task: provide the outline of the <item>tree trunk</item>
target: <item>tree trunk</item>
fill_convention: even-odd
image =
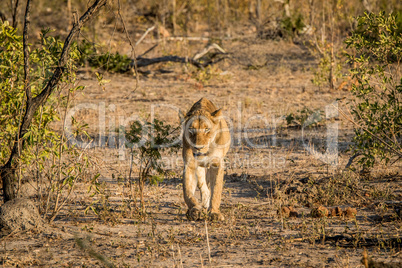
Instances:
[[[17,198],[18,184],[17,178],[15,172],[16,169],[9,164],[7,166],[7,164],[2,167],[0,175],[2,179],[3,189],[3,195],[4,203],[9,200]]]

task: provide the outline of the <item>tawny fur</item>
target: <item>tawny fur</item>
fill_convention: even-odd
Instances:
[[[230,147],[231,138],[227,123],[222,115],[222,111],[215,106],[209,99],[202,98],[192,106],[186,116],[183,139],[183,157],[184,163],[183,182],[184,198],[188,208],[187,215],[190,220],[198,220],[201,216],[203,210],[209,210],[212,220],[223,220],[224,218],[219,209],[220,207],[223,184],[224,170],[224,158]],[[201,190],[201,203],[193,196],[197,187]]]

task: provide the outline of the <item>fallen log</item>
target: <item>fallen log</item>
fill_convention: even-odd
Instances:
[[[210,45],[204,49],[200,52],[196,53],[193,58],[187,57],[183,57],[171,55],[153,58],[146,58],[142,56],[146,54],[155,47],[155,46],[148,50],[140,56],[136,58],[136,67],[139,68],[148,66],[154,64],[166,62],[174,62],[187,64],[191,64],[198,68],[204,68],[208,66],[216,63],[224,59],[228,54],[218,45],[214,43]],[[213,50],[217,50],[217,52],[212,53],[208,59],[201,60]],[[134,66],[135,60],[132,60],[130,66],[132,69]],[[217,56],[222,56],[218,58]]]
[[[202,64],[197,61],[193,60],[192,58],[175,56],[162,56],[164,57],[150,58],[137,58],[137,68],[139,68],[158,63],[167,62],[189,63],[197,67],[198,68],[203,68]],[[134,60],[132,60],[131,66],[134,66]]]

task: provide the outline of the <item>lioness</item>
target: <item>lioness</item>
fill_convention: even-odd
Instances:
[[[224,220],[224,217],[219,210],[223,185],[224,169],[223,159],[228,151],[230,146],[231,139],[229,129],[227,123],[223,117],[221,109],[217,109],[212,102],[205,98],[201,98],[198,102],[195,103],[186,115],[183,138],[183,159],[184,163],[183,182],[184,198],[188,207],[187,216],[189,220],[198,220],[201,216],[202,209],[209,209],[211,220]],[[197,185],[201,192],[201,205],[194,196]]]

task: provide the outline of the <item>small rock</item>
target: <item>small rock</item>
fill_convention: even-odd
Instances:
[[[323,206],[318,206],[320,207],[313,208],[311,212],[311,216],[315,218],[328,217],[329,213],[328,209],[327,208]]]
[[[282,216],[283,217],[288,218],[286,217],[297,218],[298,216],[298,212],[291,206],[283,206],[281,209],[282,212],[280,214],[280,212],[278,209],[277,214]]]
[[[348,218],[355,218],[357,214],[357,210],[358,209],[349,207],[344,210],[346,211],[343,211],[343,215]]]
[[[277,213],[278,215],[282,215],[281,216],[286,218],[289,217],[290,213],[290,209],[288,207],[284,206],[280,209],[282,210],[278,210]]]
[[[343,214],[343,212],[341,208],[339,207],[334,207],[336,208],[332,208],[330,211],[330,215],[333,217],[342,216]]]

